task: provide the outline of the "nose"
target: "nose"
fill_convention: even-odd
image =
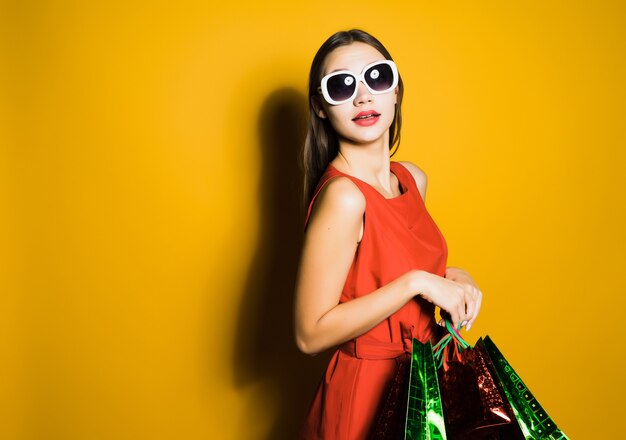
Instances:
[[[357,84],[357,95],[355,96],[354,103],[355,105],[359,105],[368,102],[372,102],[372,95],[362,80]]]

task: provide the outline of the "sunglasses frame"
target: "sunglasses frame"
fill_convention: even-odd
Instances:
[[[371,94],[381,94],[388,93],[398,85],[399,79],[399,74],[395,62],[387,59],[373,62],[365,66],[360,74],[356,74],[349,70],[342,70],[330,73],[322,78],[321,84],[317,89],[318,93],[321,93],[327,102],[332,105],[339,105],[345,103],[354,99],[358,92],[358,83],[362,81]],[[328,79],[341,74],[350,74],[355,79],[356,83],[352,96],[341,101],[336,101],[331,98],[327,86]],[[365,79],[365,72],[372,67],[379,64],[385,64],[391,67],[393,75],[393,83],[389,88],[383,91],[377,91],[372,89],[367,83]]]

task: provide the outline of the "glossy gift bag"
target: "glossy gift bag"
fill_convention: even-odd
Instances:
[[[443,412],[436,367],[433,355],[431,342],[424,344],[417,340],[413,339],[408,385],[408,393],[404,440],[447,440]]]
[[[487,353],[479,347],[472,348],[451,325],[447,323],[449,333],[436,344],[434,357],[438,366],[438,376],[445,419],[446,430],[449,440],[494,440],[498,439],[517,440],[525,440],[515,419],[513,411],[500,384]]]
[[[533,396],[489,337],[481,338],[473,348],[447,323],[448,333],[433,348],[430,343],[424,344],[413,338],[412,354],[398,358],[398,368],[372,438],[378,440],[404,439],[411,440],[568,440],[567,436],[559,429]]]
[[[486,336],[477,341],[476,346],[487,353],[492,363],[500,383],[513,410],[514,414],[526,440],[568,440],[567,436],[560,430],[532,394],[490,338]]]
[[[413,337],[412,342],[412,353],[396,358],[397,366],[396,372],[384,401],[377,421],[369,440],[447,440],[443,418],[441,399],[439,391],[437,375],[431,342],[424,344]]]
[[[396,372],[391,382],[385,399],[382,404],[375,426],[368,440],[396,440],[404,438],[408,391],[409,374],[411,359],[411,355],[407,353],[395,359],[397,364]]]

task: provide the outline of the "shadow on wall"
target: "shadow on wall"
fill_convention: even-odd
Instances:
[[[306,130],[306,98],[299,92],[289,87],[274,91],[265,101],[259,117],[259,132],[263,163],[259,188],[260,220],[259,239],[249,272],[239,311],[234,366],[236,386],[241,388],[260,383],[262,389],[268,392],[267,401],[257,397],[249,405],[248,411],[254,411],[255,406],[267,404],[278,408],[278,416],[267,440],[294,439],[307,411],[317,385],[321,379],[331,355],[331,351],[312,357],[301,353],[295,344],[293,324],[293,311],[295,284],[303,237],[304,215],[302,192],[303,173],[300,158]]]

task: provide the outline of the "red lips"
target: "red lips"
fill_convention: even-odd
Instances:
[[[376,116],[380,116],[381,115],[374,110],[369,110],[367,111],[363,111],[357,114],[355,118],[352,119],[353,121],[358,119],[359,118],[366,116],[372,115]]]

